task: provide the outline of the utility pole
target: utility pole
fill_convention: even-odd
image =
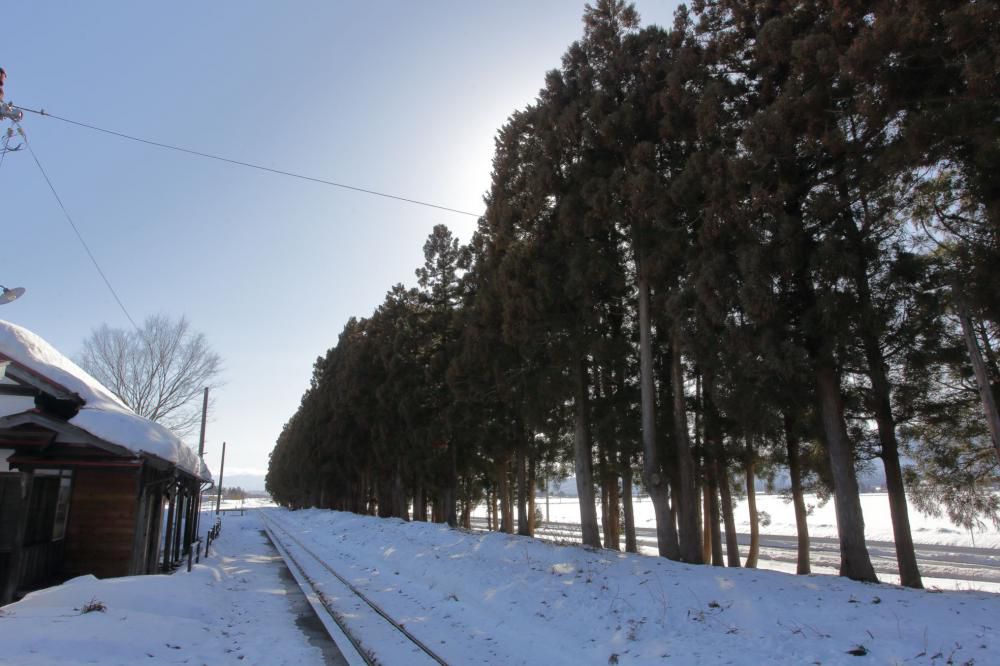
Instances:
[[[198,453],[199,457],[203,459],[204,453],[205,436],[206,428],[206,421],[208,404],[209,388],[205,386],[203,400],[203,406],[201,422],[199,445]]]
[[[222,452],[219,476],[219,487],[217,499],[216,514],[218,516],[221,510],[222,487],[224,468],[226,444],[224,441],[222,447]]]
[[[205,386],[204,393],[198,453],[200,464],[203,464],[207,414],[209,388]],[[202,497],[202,491],[199,486],[194,514],[194,529],[193,538],[198,539],[200,524],[200,516]]]

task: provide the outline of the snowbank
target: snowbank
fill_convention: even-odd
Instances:
[[[436,525],[317,510],[265,510],[317,553],[325,553],[327,562],[451,663],[505,664],[761,664],[856,663],[854,653],[868,655],[871,663],[991,663],[1000,652],[1000,640],[988,623],[1000,613],[1000,596],[981,592],[931,592],[859,583],[830,575],[797,576],[776,572],[686,565],[657,558],[551,544],[524,537],[493,533],[472,533]]]

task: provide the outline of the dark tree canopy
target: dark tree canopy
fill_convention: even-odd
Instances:
[[[631,488],[637,479],[654,502],[660,555],[689,562],[743,565],[733,515],[733,495],[747,493],[752,533],[745,566],[755,566],[759,542],[754,479],[788,472],[799,532],[799,573],[810,571],[804,492],[834,498],[838,518],[842,574],[863,581],[876,579],[865,542],[857,468],[877,463],[884,472],[901,582],[921,587],[910,530],[907,495],[925,509],[943,508],[964,525],[1000,517],[1000,507],[988,488],[998,480],[1000,442],[991,442],[989,396],[1000,398],[999,321],[995,280],[999,222],[997,113],[1000,107],[1000,30],[996,4],[956,0],[901,3],[699,0],[677,11],[672,27],[642,26],[634,7],[621,0],[598,0],[584,10],[582,36],[544,78],[537,98],[499,128],[485,212],[465,247],[441,224],[428,236],[415,290],[397,284],[368,318],[349,320],[336,345],[317,361],[310,386],[273,450],[267,488],[289,506],[323,506],[424,520],[467,525],[473,506],[485,503],[491,529],[532,533],[539,478],[564,470],[575,475],[585,544],[636,550]]]

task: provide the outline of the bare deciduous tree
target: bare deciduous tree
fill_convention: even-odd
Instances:
[[[141,330],[119,329],[105,325],[93,330],[83,344],[83,350],[78,360],[78,364],[139,415],[166,426],[182,437],[192,433],[200,423],[202,390],[218,385],[218,376],[221,371],[221,357],[211,349],[202,333],[191,330],[189,322],[183,317],[175,321],[164,315],[157,315],[146,319]]]

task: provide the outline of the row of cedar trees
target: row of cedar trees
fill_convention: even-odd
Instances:
[[[944,506],[966,525],[984,514],[996,518],[997,463],[984,416],[989,390],[996,398],[1000,300],[995,271],[1000,262],[1000,10],[995,2],[703,0],[677,12],[673,28],[640,27],[635,9],[617,0],[600,0],[584,12],[584,37],[570,47],[533,104],[513,114],[499,133],[486,212],[467,247],[439,225],[427,241],[417,290],[395,286],[370,318],[349,320],[335,346],[315,363],[312,382],[272,452],[267,486],[276,500],[292,507],[320,506],[428,520],[468,525],[472,507],[486,498],[494,528],[520,533],[532,533],[535,480],[558,463],[573,462],[585,545],[600,547],[599,503],[605,548],[619,548],[622,509],[627,550],[636,550],[631,489],[640,479],[655,508],[659,554],[680,561],[740,565],[732,511],[734,484],[752,495],[756,472],[788,468],[799,534],[799,572],[810,571],[804,489],[824,489],[834,497],[841,547],[841,574],[860,581],[877,579],[865,544],[856,468],[864,460],[882,459],[902,583],[920,587],[904,492],[925,506]],[[992,387],[978,393],[966,342],[983,352]],[[965,337],[954,304],[973,314]],[[746,564],[756,561],[756,537]]]

